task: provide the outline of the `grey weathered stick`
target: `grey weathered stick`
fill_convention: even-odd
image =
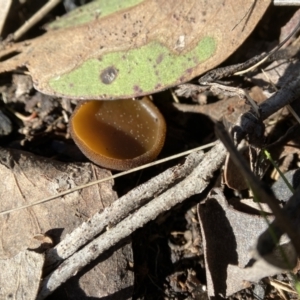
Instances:
[[[237,134],[237,140],[240,140],[247,134],[251,135],[257,128],[260,122],[264,120],[280,109],[296,100],[300,98],[300,74],[296,74],[298,75],[291,81],[284,86],[277,92],[269,98],[260,104],[259,106],[260,120],[253,116],[253,113],[249,112],[241,116],[240,130]]]
[[[176,185],[165,192],[148,203],[133,214],[127,217],[113,228],[98,237],[89,244],[62,263],[57,269],[44,279],[38,299],[39,300],[44,299],[49,295],[64,282],[75,274],[86,265],[96,258],[101,254],[128,236],[133,232],[155,218],[161,213],[169,210],[177,204],[180,203],[190,196],[201,193],[208,185],[215,171],[219,169],[225,158],[226,152],[225,148],[221,143],[217,143],[216,146],[206,153],[205,157],[190,175]]]
[[[46,253],[46,258],[45,262],[46,266],[54,265],[60,261],[66,259],[96,236],[100,234],[107,226],[112,227],[130,214],[134,210],[151,200],[153,197],[158,195],[168,188],[172,184],[176,183],[190,174],[196,165],[198,165],[202,157],[201,152],[197,152],[188,156],[184,163],[173,167],[167,170],[143,184],[137,187],[122,197],[117,200],[110,206],[104,209],[103,211],[96,214],[90,219],[77,228],[70,234],[65,237],[60,243]]]
[[[293,80],[288,83],[287,83],[277,92],[268,99],[259,105],[260,113],[262,119],[265,119],[271,115],[276,112],[281,108],[288,104],[292,103],[294,100],[299,99],[300,95],[300,74],[296,73],[295,75],[297,75]]]

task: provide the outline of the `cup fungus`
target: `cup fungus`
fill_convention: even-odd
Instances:
[[[160,152],[164,143],[166,131],[166,124],[164,119],[159,111],[148,97],[145,97],[141,100],[134,100],[130,99],[124,100],[102,101],[98,100],[84,101],[78,104],[70,120],[70,132],[73,139],[85,156],[95,163],[103,167],[116,170],[125,170],[133,168],[154,160]]]

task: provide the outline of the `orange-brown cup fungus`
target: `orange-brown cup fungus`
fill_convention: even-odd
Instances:
[[[96,164],[109,169],[120,170],[127,170],[152,161],[158,156],[164,144],[166,132],[166,123],[161,113],[148,97],[145,97],[141,100],[134,100],[130,99],[124,100],[99,101],[99,100],[84,101],[78,104],[70,120],[70,132],[73,139],[84,155]]]

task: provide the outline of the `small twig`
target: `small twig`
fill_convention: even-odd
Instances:
[[[277,6],[299,6],[300,4],[300,0],[274,0],[274,5]]]
[[[247,100],[248,104],[251,105],[251,106],[255,113],[258,118],[260,115],[258,106],[255,102],[244,89],[223,85],[216,83],[208,83],[208,86],[210,86],[210,89],[213,93],[220,94],[222,93],[224,95],[230,97],[238,96],[239,98]]]
[[[290,284],[271,278],[268,278],[269,284],[277,289],[280,289],[290,293],[297,294],[297,293]]]
[[[277,92],[259,106],[260,108],[260,113],[262,118],[265,119],[269,117],[271,115],[276,112],[281,108],[288,104],[292,103],[294,100],[299,99],[300,95],[300,75],[298,72],[298,76],[297,76],[291,81],[286,84]]]
[[[44,279],[40,293],[36,299],[44,299],[49,295],[64,282],[75,274],[86,265],[96,258],[101,254],[128,236],[138,228],[142,226],[151,220],[155,219],[161,213],[169,210],[177,204],[183,201],[193,195],[201,193],[208,185],[215,171],[219,169],[225,158],[226,152],[225,148],[221,143],[217,143],[210,151],[205,154],[205,157],[190,175],[173,187],[151,201],[134,213],[126,218],[110,230],[105,232],[89,244],[62,263],[56,270]]]
[[[46,4],[36,13],[18,29],[13,35],[14,42],[15,41],[16,41],[23,35],[33,26],[37,23],[46,15],[57,5],[62,1],[60,0],[48,0],[50,1]]]
[[[300,118],[296,112],[291,105],[288,104],[287,107],[289,111],[294,117],[299,124],[300,124]]]
[[[257,130],[257,126],[264,120],[283,107],[291,103],[296,100],[300,98],[300,73],[295,79],[288,83],[280,90],[259,105],[259,109],[260,117],[259,119],[253,116],[253,114],[251,111],[246,113],[241,116],[240,126],[234,128],[235,132],[235,137],[238,142],[244,138],[246,134],[253,135]]]
[[[9,13],[10,8],[12,3],[12,0],[3,0],[1,1],[0,10],[0,14],[1,18],[0,19],[0,36],[2,35],[3,27],[4,27],[7,16]]]
[[[158,160],[126,171],[118,173],[114,175],[94,181],[65,191],[60,193],[56,193],[56,194],[47,198],[28,204],[0,212],[0,215],[2,215],[10,213],[30,207],[48,202],[60,197],[93,185],[94,185],[113,179],[132,173],[160,164],[167,161],[173,160],[173,159],[188,155],[188,154],[211,147],[215,145],[215,141],[214,143],[207,144],[181,153]]]
[[[276,153],[275,157],[277,157],[279,155],[275,152],[278,152],[279,149],[281,151],[282,146],[294,139],[299,137],[300,124],[295,124],[287,130],[285,134],[278,139],[278,140],[273,143],[268,145],[266,148],[269,152]],[[274,157],[274,154],[273,155]]]
[[[223,78],[228,77],[232,75],[239,75],[247,72],[254,67],[258,66],[264,62],[284,45],[300,28],[300,21],[292,32],[280,43],[272,50],[270,52],[261,54],[253,57],[245,62],[238,64],[220,68],[215,69],[210,71],[201,77],[200,76],[199,83],[201,85],[207,85],[207,83],[213,82]]]

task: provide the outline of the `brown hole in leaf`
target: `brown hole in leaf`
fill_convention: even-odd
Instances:
[[[118,71],[115,67],[111,66],[105,69],[101,72],[100,77],[101,81],[105,84],[111,84],[116,78],[118,74]]]

